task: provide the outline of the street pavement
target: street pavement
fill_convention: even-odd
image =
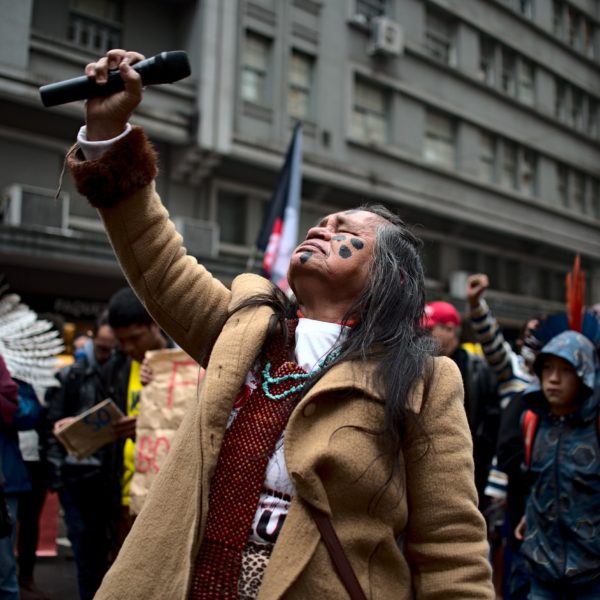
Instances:
[[[66,535],[66,528],[58,507],[58,500],[56,495],[48,494],[40,522],[40,540],[34,573],[34,582],[39,591],[49,600],[79,600],[77,581],[76,568],[71,547]],[[21,600],[28,600],[40,597],[22,590]]]
[[[76,568],[71,549],[66,545],[58,544],[58,556],[43,556],[37,558],[35,570],[35,582],[38,588],[51,600],[79,600],[77,587]],[[25,596],[21,597],[25,600]]]

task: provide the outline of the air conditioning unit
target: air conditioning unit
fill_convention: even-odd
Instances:
[[[391,56],[399,56],[403,53],[404,45],[404,36],[402,27],[396,22],[387,17],[376,17],[371,20],[371,32],[372,36],[371,43],[369,47],[369,53],[373,55],[380,54]]]
[[[196,256],[217,257],[219,250],[219,242],[220,232],[218,223],[185,217],[177,216],[172,218],[178,232],[182,235],[184,244],[189,254]]]
[[[22,184],[13,184],[6,188],[3,195],[3,222],[10,225],[48,229],[67,230],[69,215],[69,195],[61,191],[57,199],[55,190]]]

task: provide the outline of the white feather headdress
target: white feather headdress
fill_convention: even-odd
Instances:
[[[39,319],[37,314],[22,302],[17,294],[9,293],[9,287],[4,276],[0,273],[0,353],[3,357],[11,376],[30,384],[37,389],[57,386],[58,382],[54,376],[57,365],[57,356],[65,349],[59,332],[53,329],[53,325],[50,321]]]

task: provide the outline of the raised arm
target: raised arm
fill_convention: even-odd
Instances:
[[[512,350],[506,341],[489,307],[483,297],[483,293],[489,286],[489,280],[486,274],[476,274],[469,277],[467,283],[467,297],[470,310],[470,319],[477,340],[482,346],[487,362],[493,370],[499,382],[506,381],[512,377],[512,369],[510,356]]]
[[[200,362],[204,361],[227,316],[230,292],[192,257],[186,254],[182,241],[155,191],[154,180],[158,171],[155,152],[142,130],[137,128],[123,136],[132,113],[142,99],[142,86],[140,76],[130,65],[142,59],[142,54],[113,50],[97,62],[87,65],[86,74],[100,83],[106,81],[108,69],[118,68],[125,84],[125,90],[107,97],[90,99],[87,103],[85,135],[88,141],[99,142],[121,136],[94,160],[86,160],[77,144],[68,154],[68,163],[79,191],[98,209],[115,252],[128,281],[157,323],[191,356]]]
[[[459,371],[451,360],[443,358],[438,360],[429,396],[420,409],[419,424],[413,428],[405,449],[409,516],[405,552],[413,574],[413,584],[416,600],[447,600],[459,598],[463,600],[492,600],[495,596],[492,585],[491,570],[487,557],[488,547],[484,520],[477,507],[471,437],[463,405],[463,387]]]
[[[484,274],[477,274],[469,277],[467,283],[467,297],[470,310],[470,320],[477,340],[482,346],[486,360],[495,374],[498,382],[498,391],[501,407],[505,408],[513,395],[526,389],[531,377],[526,373],[520,363],[519,358],[505,338],[497,322],[483,296],[484,292],[489,286],[488,276]]]

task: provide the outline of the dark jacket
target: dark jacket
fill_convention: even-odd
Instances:
[[[524,513],[525,501],[528,492],[526,474],[523,469],[524,453],[524,447],[521,426],[523,414],[527,409],[522,392],[513,395],[505,409],[502,411],[498,436],[497,451],[497,467],[508,475],[507,501],[508,543],[514,551],[521,546],[521,542],[515,538],[514,531]]]
[[[89,477],[102,477],[108,485],[115,487],[115,498],[118,498],[119,480],[122,467],[122,445],[120,441],[106,446],[86,459],[78,460],[68,455],[64,447],[52,433],[52,426],[59,420],[66,417],[79,415],[106,398],[112,398],[123,411],[126,394],[130,362],[121,354],[117,354],[101,367],[89,356],[81,357],[77,362],[62,369],[57,375],[62,386],[48,390],[46,397],[50,427],[47,437],[47,453],[50,470],[50,485],[54,490],[66,484],[71,485]],[[125,391],[115,394],[115,387],[120,388],[124,380]]]
[[[525,508],[526,530],[521,552],[526,559],[533,575],[544,581],[560,581],[571,584],[583,584],[600,575],[600,448],[597,422],[600,399],[600,374],[593,345],[579,333],[568,331],[556,337],[542,349],[541,356],[550,354],[564,359],[573,365],[582,383],[582,404],[577,411],[559,418],[550,413],[548,403],[539,385],[531,386],[523,396],[526,405],[540,417],[533,443],[529,473],[531,479],[530,492]]]
[[[475,466],[475,482],[480,500],[484,497],[483,493],[486,485],[489,471],[495,451],[499,424],[500,410],[496,379],[484,358],[459,347],[451,357],[458,366],[462,376],[465,395],[465,409],[472,435]]]

